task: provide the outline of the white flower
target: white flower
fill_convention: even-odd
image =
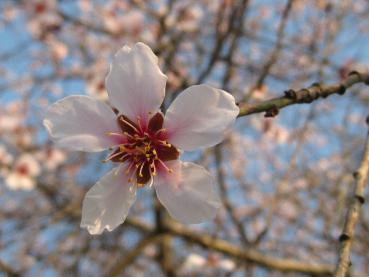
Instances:
[[[180,94],[171,105],[164,116],[159,110],[165,95],[166,76],[160,71],[157,58],[148,46],[142,43],[137,43],[132,49],[126,45],[115,55],[106,80],[106,85],[111,105],[118,110],[117,114],[107,104],[87,96],[70,96],[56,102],[48,109],[44,123],[50,134],[58,145],[74,150],[96,152],[111,148],[114,152],[105,160],[120,164],[88,191],[83,203],[81,227],[86,227],[91,234],[101,234],[105,228],[110,231],[123,223],[131,206],[136,199],[136,189],[147,184],[154,185],[158,198],[167,209],[171,216],[183,223],[199,223],[214,217],[220,202],[215,190],[213,178],[203,167],[179,160],[180,150],[192,151],[198,148],[213,146],[221,141],[225,132],[233,123],[239,112],[234,99],[229,93],[206,85],[198,85],[190,87]]]
[[[219,256],[212,255],[207,258],[195,253],[190,253],[192,254],[188,255],[183,264],[181,265],[180,270],[181,275],[186,276],[196,276],[200,275],[211,276],[217,271],[219,275],[219,269],[224,273],[234,271],[236,267],[235,263],[229,259],[223,259]]]
[[[48,147],[35,154],[40,162],[41,160],[42,162],[42,166],[46,169],[50,171],[54,170],[65,161],[67,157],[66,156],[64,152],[58,149]]]
[[[40,173],[40,168],[39,164],[35,158],[33,158],[31,154],[24,154],[18,158],[16,161],[11,171],[7,176],[5,180],[6,185],[11,189],[15,190],[19,189],[28,190],[33,189],[35,185],[35,179]]]

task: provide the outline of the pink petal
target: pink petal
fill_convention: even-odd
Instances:
[[[143,43],[139,42],[132,48],[125,46],[117,52],[110,67],[110,71],[106,79],[106,86],[111,104],[119,110],[121,114],[128,116],[131,120],[136,122],[137,115],[147,122],[149,113],[155,113],[159,108],[165,96],[165,88],[167,77],[161,71],[158,65],[158,59],[149,47]]]
[[[166,113],[164,123],[164,128],[168,129],[169,137],[168,141],[175,146],[184,150],[191,151],[201,147],[210,147],[222,141],[226,130],[234,123],[235,119],[239,112],[239,109],[235,103],[234,97],[230,94],[222,90],[213,88],[206,85],[198,85],[190,87],[181,93],[172,103]]]
[[[108,148],[116,144],[113,137],[107,135],[108,132],[120,132],[116,119],[116,116],[110,107],[104,103],[88,96],[70,96],[56,102],[52,105],[48,109],[43,123],[53,138],[59,146],[73,150],[92,152],[97,152]]]
[[[177,220],[186,224],[199,223],[204,221],[213,219],[220,205],[220,201],[215,189],[214,179],[204,168],[196,164],[178,161],[177,166],[169,165],[173,170],[173,173],[170,173],[165,176],[158,176],[155,181],[156,192],[159,200],[167,209],[170,215]]]
[[[83,228],[87,228],[88,232],[93,235],[102,233],[105,229],[111,231],[124,222],[125,218],[126,218],[130,208],[136,199],[136,185],[129,183],[123,169],[121,168],[115,168],[107,174],[88,191],[83,202],[81,226]]]

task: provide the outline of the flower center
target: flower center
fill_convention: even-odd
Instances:
[[[116,136],[119,141],[118,147],[104,161],[109,161],[123,163],[127,164],[125,171],[126,175],[129,176],[128,182],[136,182],[139,187],[143,186],[161,171],[172,172],[172,169],[168,168],[165,162],[179,158],[179,151],[172,145],[167,142],[167,133],[163,126],[164,119],[162,114],[158,112],[152,116],[147,124],[143,122],[139,117],[136,124],[127,117],[123,115],[118,115],[117,121],[123,133],[107,133],[111,136]]]
[[[29,167],[28,169],[27,165],[22,164],[18,166],[17,165],[16,172],[19,174],[23,176],[27,176],[29,173]]]

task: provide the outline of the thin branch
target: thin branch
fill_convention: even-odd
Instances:
[[[292,8],[293,0],[288,0],[282,14],[282,16],[277,32],[277,40],[274,48],[268,60],[263,67],[263,68],[254,88],[260,88],[264,82],[270,71],[272,67],[276,62],[283,45],[283,41],[285,34],[285,29],[286,25],[290,12]]]
[[[246,234],[244,227],[242,223],[237,217],[235,214],[234,209],[230,200],[229,201],[228,193],[227,184],[226,186],[225,180],[224,171],[222,167],[223,156],[222,153],[222,144],[215,146],[214,148],[214,152],[215,160],[217,171],[217,179],[219,186],[221,196],[221,200],[225,209],[230,217],[231,220],[237,229],[238,233],[243,244],[245,246],[249,244],[249,241]]]
[[[197,79],[195,83],[202,83],[212,71],[214,67],[218,60],[224,46],[224,43],[230,35],[234,29],[234,25],[238,16],[239,7],[235,5],[230,12],[228,19],[227,30],[222,31],[220,27],[223,19],[223,16],[226,11],[226,4],[225,0],[219,7],[218,15],[217,19],[216,28],[216,32],[214,46],[209,57],[209,61],[206,67],[203,71],[199,73],[199,77]]]
[[[248,262],[269,270],[275,270],[283,272],[294,272],[321,276],[332,275],[333,269],[330,265],[318,264],[311,264],[289,259],[275,258],[250,248],[245,249],[221,239],[217,239],[209,235],[203,233],[199,233],[188,229],[174,222],[168,222],[163,227],[166,229],[160,230],[160,235],[159,240],[161,239],[163,234],[171,235],[199,245],[204,247],[207,249],[216,251],[232,257],[238,259],[243,262]],[[146,223],[141,220],[132,217],[126,219],[125,224],[141,231],[148,237],[152,236],[152,234],[158,234],[157,230],[151,225]],[[81,210],[77,208],[80,204],[81,199],[70,204],[64,209],[61,208],[57,218],[64,218],[69,217],[77,219],[80,219],[81,214]],[[136,246],[143,250],[149,242],[144,243],[145,239]],[[156,242],[156,239],[150,238],[149,241]]]
[[[252,249],[242,249],[225,241],[220,239],[216,239],[209,235],[205,234],[198,234],[185,228],[182,225],[174,223],[168,226],[168,231],[172,234],[180,237],[189,242],[195,243],[204,247],[210,249],[229,255],[246,262],[252,263],[269,270],[275,270],[283,272],[290,272],[307,274],[311,275],[330,276],[333,269],[327,265],[323,265],[309,264],[293,260],[277,258],[271,257]]]
[[[369,132],[368,134],[365,149],[361,163],[357,171],[353,174],[355,181],[354,191],[350,205],[345,219],[343,231],[339,239],[340,243],[340,247],[337,264],[335,272],[335,276],[340,277],[345,277],[350,265],[350,254],[353,241],[354,232],[360,215],[361,207],[365,203],[364,192],[365,186],[368,178],[369,166]],[[367,122],[369,125],[369,116]]]
[[[156,242],[161,239],[162,235],[163,234],[157,233],[156,234],[152,234],[143,239],[128,253],[124,253],[117,263],[115,264],[106,276],[121,276],[120,274],[131,264],[132,264],[135,259],[142,254],[143,250],[148,246]]]
[[[4,262],[0,260],[0,272],[2,272],[6,274],[6,276],[17,277],[22,275],[19,274],[8,265],[4,263]]]
[[[258,251],[249,248],[245,249],[239,247],[221,239],[217,239],[207,234],[202,233],[198,233],[188,229],[177,223],[172,222],[164,227],[166,227],[165,232],[172,235],[183,239],[191,243],[194,243],[208,249],[216,251],[240,260],[243,262],[248,262],[269,270],[275,270],[283,272],[290,272],[306,274],[318,276],[332,276],[333,268],[329,265],[309,264],[289,259],[277,258],[271,257]],[[128,218],[125,223],[146,232],[153,232],[154,228],[147,224],[139,220],[132,218]]]
[[[57,12],[59,16],[61,16],[63,19],[64,20],[72,23],[76,25],[82,26],[92,31],[103,34],[113,36],[117,36],[117,33],[115,33],[104,27],[87,21],[79,18],[74,17],[60,10],[57,11]]]
[[[275,98],[257,103],[250,104],[244,103],[239,103],[240,109],[239,117],[262,112],[266,112],[265,117],[271,117],[277,115],[280,109],[295,104],[299,104],[310,103],[320,98],[325,98],[333,94],[338,94],[343,95],[347,89],[355,84],[360,83],[364,83],[369,85],[369,73],[359,73],[353,70],[346,79],[340,83],[332,85],[325,85],[316,83],[307,88],[303,88],[296,91],[292,90],[285,91],[285,96]]]
[[[157,260],[165,276],[176,276],[175,270],[172,265],[172,260],[173,252],[171,240],[172,239],[168,234],[164,234],[158,242],[157,244],[158,252],[157,256]],[[154,210],[155,208],[155,230],[154,232],[158,233],[162,233],[166,230],[166,225],[169,220],[166,210],[162,207],[154,192],[155,205]]]

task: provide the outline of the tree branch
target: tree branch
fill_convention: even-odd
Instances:
[[[254,91],[254,89],[259,88],[261,87],[269,73],[272,67],[277,61],[278,57],[283,45],[283,40],[285,36],[285,29],[286,25],[290,12],[292,8],[293,0],[288,0],[283,11],[281,20],[278,28],[277,35],[277,40],[274,48],[268,60],[263,67],[263,68],[254,88],[250,91]]]
[[[364,191],[366,183],[368,178],[369,166],[369,131],[368,134],[365,149],[361,163],[357,172],[354,173],[355,183],[353,196],[345,219],[343,231],[339,238],[340,244],[340,248],[338,258],[338,260],[335,271],[335,276],[340,277],[344,277],[350,266],[350,253],[353,241],[355,227],[358,221],[361,208],[365,201],[364,195]],[[366,121],[369,125],[369,116]]]
[[[124,253],[117,263],[115,264],[106,276],[119,276],[123,272],[125,268],[131,264],[137,257],[141,255],[144,249],[151,244],[155,243],[156,242],[161,239],[162,235],[163,234],[157,233],[156,234],[152,234],[147,236],[147,237],[142,239],[129,253]]]
[[[22,276],[14,270],[8,265],[2,261],[0,259],[0,272],[2,272],[6,274],[6,276],[15,277]]]
[[[215,160],[217,171],[217,179],[219,186],[221,198],[222,203],[229,216],[235,227],[236,227],[241,240],[244,246],[246,246],[250,243],[247,237],[244,227],[242,223],[235,215],[234,209],[229,199],[228,194],[227,186],[225,182],[224,169],[223,171],[222,162],[223,158],[222,151],[222,143],[214,147],[214,152]]]
[[[239,104],[240,110],[239,117],[248,115],[256,113],[265,112],[265,117],[272,117],[278,114],[279,110],[285,107],[295,104],[299,104],[310,103],[320,98],[325,98],[333,94],[338,94],[343,95],[347,89],[355,84],[360,83],[364,83],[369,85],[369,73],[361,73],[354,71],[352,71],[345,80],[340,83],[331,85],[325,85],[316,83],[307,88],[303,88],[296,91],[292,90],[285,91],[285,96],[275,98],[257,103],[251,104]]]
[[[215,238],[209,235],[195,232],[186,228],[179,224],[172,222],[168,225],[167,223],[165,232],[172,235],[183,239],[191,243],[197,244],[205,248],[217,251],[240,260],[251,263],[269,270],[275,270],[283,272],[290,272],[314,275],[317,276],[331,276],[333,271],[332,267],[328,265],[323,265],[309,264],[289,259],[274,258],[259,252],[259,251],[251,249],[242,249],[224,240]],[[125,223],[133,227],[135,227],[148,232],[153,232],[154,228],[136,219],[128,218]]]

